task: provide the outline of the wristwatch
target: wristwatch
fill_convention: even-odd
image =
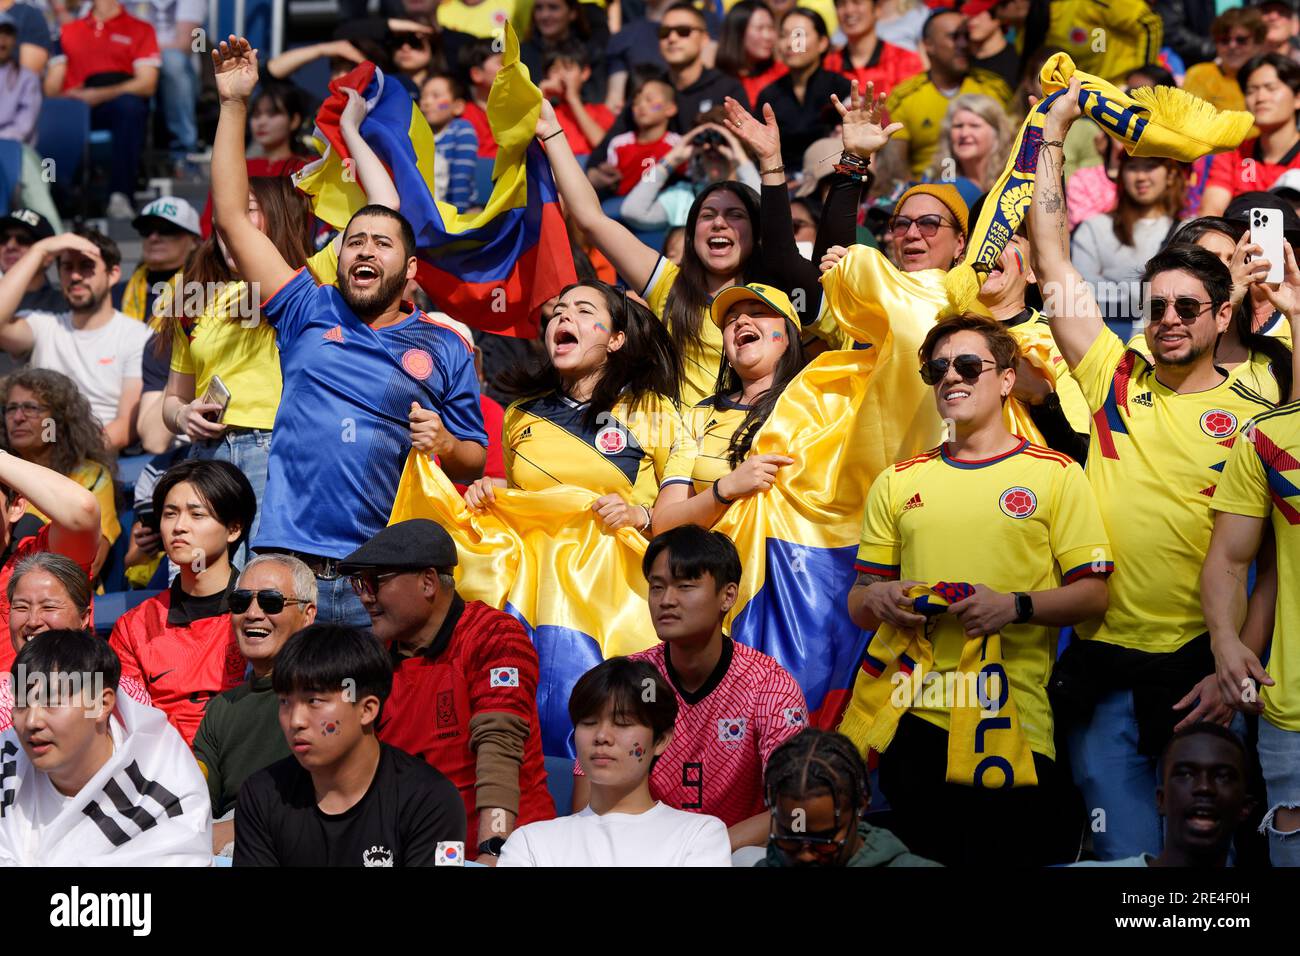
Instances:
[[[486,854],[494,857],[498,857],[506,841],[504,838],[497,836],[481,842],[478,846],[478,854],[482,855]]]
[[[1034,614],[1034,608],[1031,596],[1027,593],[1021,592],[1015,592],[1013,595],[1015,602],[1016,616],[1013,623],[1021,624],[1028,623],[1032,618]]]

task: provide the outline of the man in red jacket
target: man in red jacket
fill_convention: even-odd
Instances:
[[[371,617],[373,634],[389,646],[394,666],[393,688],[378,723],[380,741],[422,756],[457,785],[466,808],[469,856],[491,866],[513,828],[555,816],[546,780],[537,705],[538,657],[524,629],[513,617],[477,601],[465,602],[456,592],[452,570],[459,562],[454,542],[442,527],[428,519],[413,519],[386,527],[340,563]]]

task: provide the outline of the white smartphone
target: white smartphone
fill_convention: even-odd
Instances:
[[[1265,281],[1269,283],[1279,283],[1283,280],[1285,264],[1282,212],[1276,209],[1252,207],[1249,212],[1250,218],[1250,241],[1261,247],[1263,256],[1271,265]]]

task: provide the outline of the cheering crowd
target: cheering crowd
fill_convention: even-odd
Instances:
[[[0,139],[18,158],[0,222],[1,606],[11,641],[0,645],[0,865],[318,866],[1292,866],[1300,857],[1300,615],[1300,375],[1290,334],[1300,306],[1300,3],[1114,0],[833,0],[699,4],[684,0],[388,0],[348,5],[332,39],[265,57],[234,35],[192,56],[208,10],[190,2],[0,0]],[[334,81],[371,62],[405,92],[432,136],[430,192],[448,220],[489,209],[504,101],[497,75],[515,65],[505,23],[542,98],[527,120],[562,210],[575,280],[544,302],[536,337],[496,335],[441,303],[448,290],[424,280],[426,238],[358,90],[335,84],[329,100],[357,200],[335,230],[294,175],[318,157],[306,138],[324,91],[306,79],[321,59]],[[557,488],[577,493],[604,536],[635,548],[654,645],[604,659],[560,688],[546,658],[570,650],[509,608],[476,599],[473,521]],[[811,466],[799,449],[844,456],[855,446],[879,449],[879,464],[855,475],[857,550],[830,624],[781,589],[806,669],[732,637],[749,585],[729,526]],[[37,117],[58,98],[82,101],[113,143],[82,192],[41,176]],[[854,384],[818,372],[838,366],[874,385],[874,403],[813,447],[764,444],[765,430]],[[400,514],[413,460],[455,482],[463,523]],[[831,627],[856,634],[850,686],[812,695]],[[206,209],[169,194],[137,202],[150,167],[211,189]],[[609,597],[575,565],[534,571],[571,601]],[[140,261],[126,261],[107,224],[122,220],[140,235]],[[125,609],[104,625],[99,606],[129,589]],[[131,487],[119,478],[125,460],[148,461]],[[564,727],[543,725],[557,694]]]

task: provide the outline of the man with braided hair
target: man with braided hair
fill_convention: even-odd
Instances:
[[[778,746],[769,759],[765,777],[766,798],[772,818],[766,856],[754,865],[772,867],[819,866],[873,867],[932,866],[942,865],[914,854],[891,832],[873,826],[862,818],[870,802],[870,785],[865,764],[851,741],[841,734],[808,727]]]

